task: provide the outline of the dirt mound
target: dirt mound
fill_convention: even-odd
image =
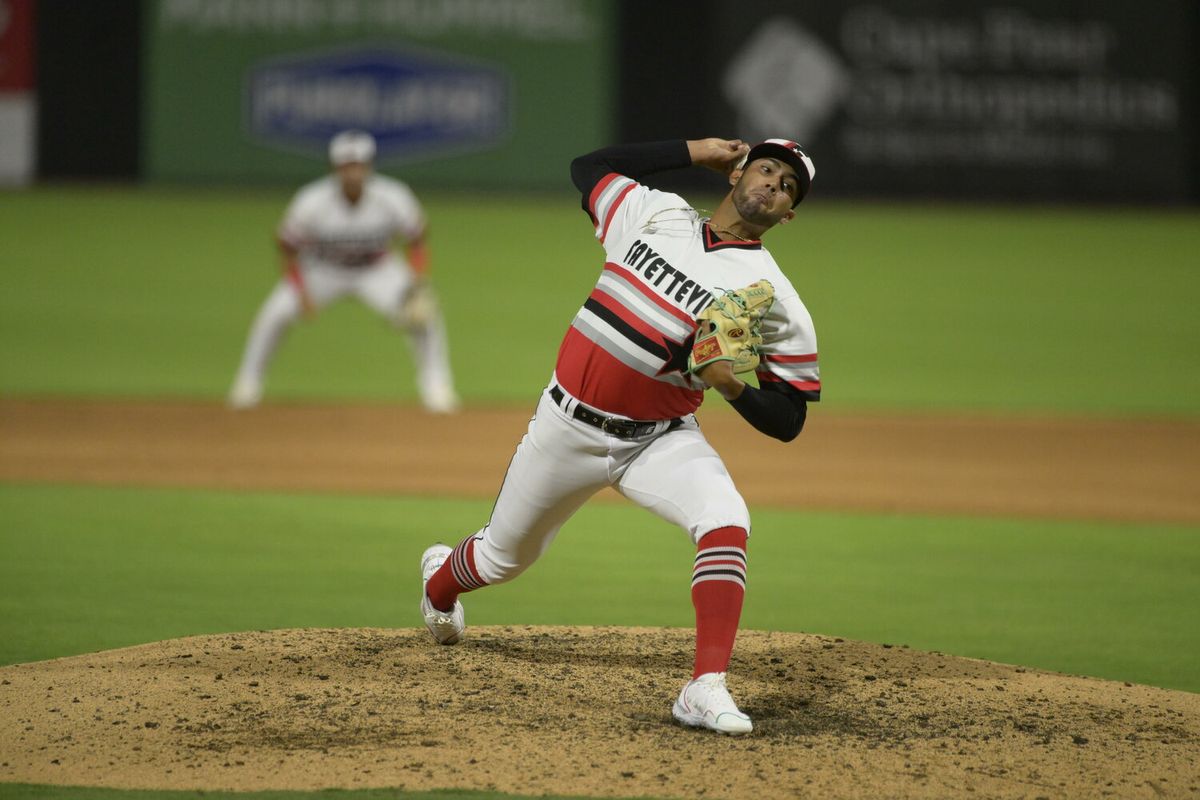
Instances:
[[[744,631],[740,635],[729,677],[732,691],[756,725],[753,735],[735,738],[682,728],[672,721],[669,708],[691,665],[692,632],[678,629],[479,627],[459,647],[437,647],[423,630],[307,629],[195,637],[0,669],[0,781],[138,788],[213,790],[316,789],[333,787],[472,788],[531,794],[728,798],[819,797],[1131,797],[1192,796],[1200,790],[1200,695],[1056,674],[961,658],[804,634]]]

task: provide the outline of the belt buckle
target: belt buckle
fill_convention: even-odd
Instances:
[[[633,423],[615,418],[607,417],[603,419],[600,427],[603,432],[622,438],[628,438],[634,434],[636,427]]]

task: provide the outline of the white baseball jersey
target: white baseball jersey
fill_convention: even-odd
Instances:
[[[342,267],[362,267],[376,263],[388,255],[393,238],[397,236],[410,240],[420,237],[426,225],[424,212],[411,189],[401,181],[373,173],[366,180],[362,194],[357,203],[351,204],[344,195],[338,177],[330,175],[307,184],[298,191],[287,209],[279,230],[280,239],[301,250],[301,261],[306,264]]]
[[[347,199],[335,174],[304,185],[293,198],[278,229],[280,239],[299,251],[299,271],[282,277],[259,309],[246,344],[230,400],[235,407],[248,407],[259,402],[268,367],[285,331],[302,316],[305,300],[312,309],[320,309],[341,298],[352,295],[389,321],[404,328],[413,346],[421,397],[427,409],[441,412],[457,406],[448,356],[448,346],[442,314],[436,307],[422,324],[413,324],[404,313],[404,301],[418,277],[417,268],[391,246],[397,235],[411,242],[423,236],[426,216],[411,190],[403,182],[381,175],[368,175],[357,204]]]
[[[685,373],[690,337],[695,329],[695,318],[721,290],[741,287],[763,278],[775,286],[775,302],[763,322],[762,360],[756,374],[760,383],[786,382],[810,400],[820,400],[820,385],[816,337],[811,317],[792,285],[759,241],[721,241],[705,220],[678,195],[651,189],[614,172],[597,183],[586,203],[607,259],[596,287],[577,314],[560,347],[554,375],[565,391],[592,408],[635,419],[650,420],[685,416],[695,411],[703,400],[705,383]]]

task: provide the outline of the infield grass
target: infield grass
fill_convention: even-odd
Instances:
[[[0,510],[6,522],[0,580],[0,663],[24,662],[198,634],[296,627],[417,627],[418,556],[433,540],[456,541],[485,522],[491,501],[0,485]],[[743,628],[819,633],[1200,692],[1200,632],[1194,610],[1200,607],[1200,541],[1194,529],[1175,526],[803,513],[756,508]],[[471,624],[692,626],[689,586],[693,547],[680,531],[625,503],[592,503],[568,524],[550,551],[520,579],[467,598]]]

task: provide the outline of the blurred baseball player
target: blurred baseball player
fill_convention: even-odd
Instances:
[[[595,492],[609,485],[640,506],[681,527],[698,547],[691,573],[691,593],[696,615],[696,647],[693,674],[676,699],[672,713],[683,724],[729,733],[748,733],[753,725],[728,692],[725,678],[745,594],[749,513],[720,457],[706,440],[693,415],[708,388],[714,389],[760,432],[787,442],[797,436],[806,420],[807,402],[820,398],[816,340],[811,318],[792,285],[760,242],[767,229],[792,220],[815,175],[813,164],[796,143],[774,138],[750,148],[740,140],[709,139],[611,147],[575,159],[570,171],[606,256],[599,280],[562,340],[554,373],[512,460],[487,525],[452,548],[438,543],[423,553],[421,611],[434,638],[445,645],[459,642],[466,628],[460,594],[515,578],[544,552],[567,519]],[[638,182],[647,174],[695,164],[728,174],[731,190],[710,218],[677,195],[654,190]],[[759,388],[744,383],[737,375],[756,370]]]
[[[426,410],[437,413],[455,412],[460,402],[453,385],[444,322],[429,280],[425,214],[411,189],[400,181],[373,173],[375,139],[363,131],[345,131],[333,137],[328,148],[333,173],[301,188],[293,198],[276,235],[283,257],[284,275],[257,312],[228,401],[233,408],[251,408],[260,402],[269,363],[288,328],[302,316],[310,317],[333,300],[352,294],[406,333],[417,365],[418,390]],[[407,257],[400,257],[391,247],[396,238],[403,242]]]

